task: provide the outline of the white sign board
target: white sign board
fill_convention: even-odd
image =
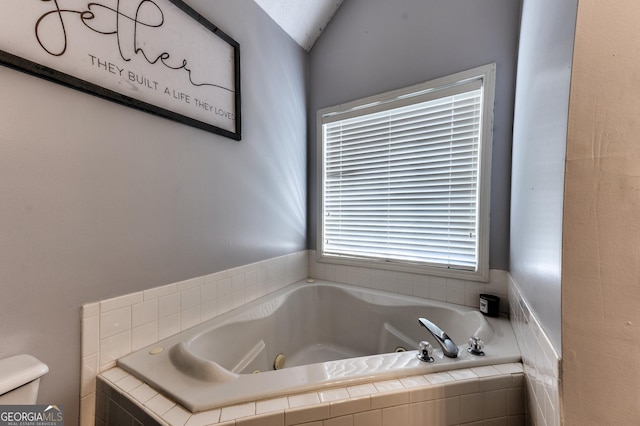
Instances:
[[[2,0],[2,11],[0,15],[0,63],[96,95],[155,114],[238,140],[241,136],[240,127],[240,101],[239,46],[236,42],[179,0]]]

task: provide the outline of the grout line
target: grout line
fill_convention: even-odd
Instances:
[[[507,392],[511,390],[519,395],[524,393],[524,381],[517,382],[514,377],[524,375],[522,363],[509,363],[485,367],[486,377],[477,375],[470,379],[473,369],[455,370],[459,378],[445,373],[418,375],[340,388],[322,389],[317,391],[232,405],[193,414],[170,401],[161,400],[167,406],[178,407],[189,414],[189,418],[195,416],[220,415],[218,423],[233,422],[240,419],[249,420],[253,417],[276,416],[280,413],[298,416],[319,416],[314,421],[320,421],[369,412],[421,404],[430,401],[440,401],[457,398],[464,396],[472,398],[476,395],[494,394],[501,389]],[[144,404],[140,404],[130,393],[145,383],[139,385],[126,392],[127,384],[138,379],[116,366],[99,376],[107,383],[147,413],[167,423],[172,423],[166,417],[172,408],[167,408],[161,416]],[[481,383],[493,380],[499,377],[511,377],[510,384],[499,389],[490,389],[482,390]],[[267,412],[258,412],[257,408],[260,403],[267,404],[271,401],[278,401],[279,406],[275,409]],[[321,393],[343,394],[344,398],[327,402],[322,400]],[[522,416],[526,413],[512,413],[508,407],[501,417]],[[456,385],[456,392],[448,395],[445,389]],[[353,395],[348,389],[357,390]],[[414,383],[422,383],[416,387]],[[296,425],[303,422],[290,423]],[[496,370],[489,373],[489,369]],[[445,381],[444,374],[448,376]]]

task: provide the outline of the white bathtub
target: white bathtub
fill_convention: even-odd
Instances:
[[[193,412],[197,412],[222,406],[316,389],[468,367],[520,361],[520,353],[508,318],[486,318],[478,310],[467,307],[321,281],[313,283],[302,281],[120,359],[117,364]],[[418,317],[425,317],[443,329],[459,347],[458,358],[445,357],[436,341],[418,322]],[[433,364],[417,360],[417,346],[420,340],[429,340],[435,348]],[[468,337],[476,335],[485,341],[484,357],[468,354]],[[274,362],[278,354],[284,354],[284,369],[274,370]]]

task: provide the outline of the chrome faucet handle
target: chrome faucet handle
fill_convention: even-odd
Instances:
[[[469,346],[467,350],[470,354],[478,356],[484,356],[485,354],[483,351],[485,345],[482,339],[475,335],[470,337],[468,342]]]
[[[425,318],[418,318],[419,324],[426,328],[433,336],[438,344],[441,346],[444,355],[450,358],[456,358],[458,355],[458,347],[444,331],[435,324]]]
[[[435,361],[432,356],[433,352],[433,348],[431,344],[427,341],[422,341],[419,343],[417,357],[421,361],[430,363]]]

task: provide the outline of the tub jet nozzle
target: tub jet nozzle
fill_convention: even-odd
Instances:
[[[280,353],[275,357],[273,366],[274,370],[278,370],[283,368],[285,363],[285,355],[281,353]]]

